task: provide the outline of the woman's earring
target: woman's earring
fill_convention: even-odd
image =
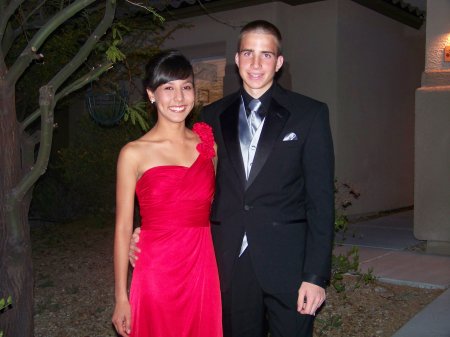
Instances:
[[[155,103],[155,99],[153,98],[150,99],[151,104],[154,104]]]

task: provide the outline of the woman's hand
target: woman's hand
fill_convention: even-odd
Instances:
[[[112,318],[112,322],[118,334],[123,337],[129,337],[131,330],[131,310],[130,305],[128,299],[120,302],[116,302],[114,312]]]

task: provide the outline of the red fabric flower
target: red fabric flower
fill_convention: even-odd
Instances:
[[[197,146],[197,150],[202,154],[208,158],[212,158],[216,155],[214,147],[214,138],[211,126],[203,122],[198,122],[193,125],[193,130],[200,138],[201,142]]]

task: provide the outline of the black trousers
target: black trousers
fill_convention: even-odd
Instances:
[[[238,260],[234,269],[231,287],[226,292],[222,292],[223,318],[223,323],[224,337],[266,337],[269,331],[271,337],[312,337],[313,331],[313,321],[314,317],[310,315],[302,315],[297,312],[297,307],[298,291],[271,294],[263,291],[255,275],[248,248]]]

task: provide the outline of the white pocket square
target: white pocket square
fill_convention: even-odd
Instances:
[[[292,132],[290,133],[288,133],[283,139],[283,141],[291,141],[298,140],[298,138],[296,134]]]

